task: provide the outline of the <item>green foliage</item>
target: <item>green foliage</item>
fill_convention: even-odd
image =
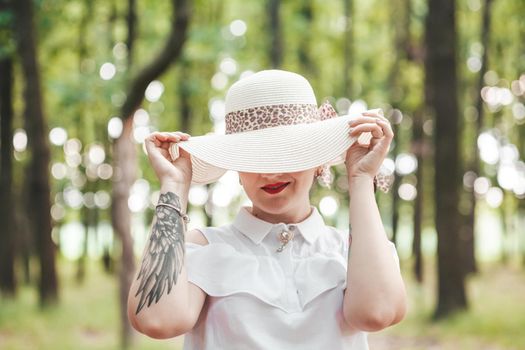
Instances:
[[[14,19],[14,15],[12,11],[7,9],[2,9],[0,12],[0,59],[6,56],[12,55],[15,50],[15,44],[12,32],[12,28]]]

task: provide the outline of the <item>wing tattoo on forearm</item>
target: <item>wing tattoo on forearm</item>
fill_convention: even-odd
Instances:
[[[141,281],[135,297],[140,294],[140,300],[137,307],[136,313],[137,315],[146,304],[149,308],[153,301],[158,302],[166,289],[169,294],[181,271],[184,261],[184,223],[178,212],[172,208],[165,206],[157,206],[156,211],[155,221],[152,227],[152,231],[137,279]],[[159,202],[175,206],[180,209],[180,204],[179,197],[171,191],[160,195]]]

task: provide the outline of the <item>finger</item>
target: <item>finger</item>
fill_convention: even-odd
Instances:
[[[152,144],[158,147],[161,143],[162,141],[159,140],[159,132],[152,132],[147,136],[145,140],[146,146]]]
[[[371,132],[374,137],[379,138],[383,137],[383,131],[381,127],[376,123],[374,122],[375,123],[371,123],[361,124],[352,128],[349,135],[353,136],[357,135],[363,132]]]
[[[190,134],[179,131],[175,131],[177,132],[169,132],[168,134],[176,136],[180,136],[181,138],[186,139],[190,137],[191,136]]]
[[[384,115],[377,112],[365,111],[367,112],[363,112],[362,115],[366,116],[370,116],[379,118],[386,119],[386,117],[384,117]]]
[[[382,120],[377,120],[377,124],[380,126],[385,136],[389,138],[393,138],[394,136],[394,134],[390,123]]]
[[[172,144],[170,143],[175,143],[189,139],[190,135],[186,136],[186,134],[178,132],[160,132],[157,138],[160,141],[156,143],[157,147],[166,148],[166,149]]]
[[[370,143],[373,147],[373,148],[381,151],[381,153],[386,154],[389,152],[391,143],[392,142],[392,138],[388,136],[384,136],[386,137],[378,138],[372,138],[370,142]]]
[[[177,142],[182,139],[188,139],[190,135],[180,132],[156,132],[156,137],[160,140],[166,142],[172,142],[177,141]]]
[[[349,125],[352,126],[364,123],[375,123],[375,120],[378,118],[367,116],[361,116],[353,119],[349,122]]]
[[[366,116],[374,117],[374,119],[383,120],[387,122],[388,123],[390,123],[390,120],[387,118],[385,116],[374,113],[364,112],[363,115]]]

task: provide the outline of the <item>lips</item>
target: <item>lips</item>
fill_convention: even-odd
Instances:
[[[262,189],[266,192],[271,194],[275,194],[280,192],[286,188],[289,183],[290,182],[278,182],[280,183],[269,184],[262,187]]]

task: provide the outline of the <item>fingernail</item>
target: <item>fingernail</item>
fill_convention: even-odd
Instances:
[[[350,128],[349,131],[349,133],[351,133],[356,129],[354,128]]]

